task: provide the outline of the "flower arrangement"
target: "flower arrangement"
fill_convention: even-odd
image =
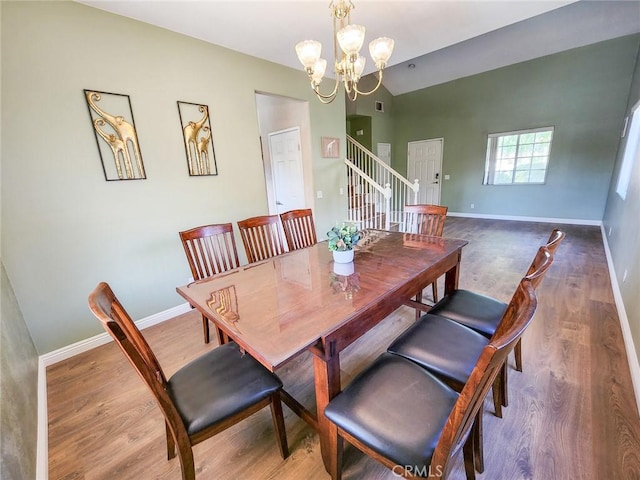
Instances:
[[[327,233],[328,239],[328,248],[332,251],[345,251],[352,250],[357,244],[360,239],[360,234],[358,228],[355,224],[347,223],[343,223],[340,225],[336,225]]]

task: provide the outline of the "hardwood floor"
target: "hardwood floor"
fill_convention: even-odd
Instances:
[[[511,364],[509,375],[509,404],[502,420],[493,416],[490,402],[485,402],[485,472],[477,478],[496,480],[640,479],[640,424],[599,227],[563,225],[567,236],[538,292],[539,306],[533,323],[523,338],[523,373],[516,372]],[[49,429],[49,479],[181,479],[177,458],[167,462],[163,419],[150,394],[116,346],[110,343],[47,368]],[[278,454],[269,408],[193,448],[198,479],[329,479],[321,460],[318,436],[285,406],[286,424],[291,456],[284,462]],[[470,240],[463,252],[460,285],[508,301],[536,251],[556,225],[448,217],[444,235]],[[168,376],[191,359],[216,345],[202,343],[201,317],[194,311],[143,331]],[[403,307],[345,351],[341,363],[344,383],[375,358],[414,318],[414,311]],[[304,354],[278,371],[287,390],[309,407],[314,406],[311,355]],[[394,479],[393,473],[352,448],[345,449],[344,479]],[[465,479],[461,460],[450,479]]]

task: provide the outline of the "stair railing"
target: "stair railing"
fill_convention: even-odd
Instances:
[[[390,189],[390,196],[387,206],[385,203],[385,229],[389,229],[392,224],[401,228],[404,222],[404,204],[418,204],[419,181],[417,179],[412,183],[381,160],[374,154],[347,134],[347,164],[351,164],[368,177],[367,181],[380,187],[384,185]],[[372,200],[371,196],[368,200]]]
[[[390,230],[391,224],[391,205],[392,191],[389,183],[384,187],[375,182],[370,176],[347,159],[345,159],[345,163],[348,169],[348,177],[351,179],[348,186],[348,215],[349,221],[357,224],[361,229],[368,228]],[[384,214],[379,211],[379,207],[382,202]]]

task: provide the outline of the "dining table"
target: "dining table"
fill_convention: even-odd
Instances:
[[[354,261],[349,264],[335,263],[326,241],[178,287],[177,292],[192,306],[209,319],[243,350],[271,371],[275,371],[302,353],[308,351],[312,352],[316,406],[315,413],[308,409],[283,389],[282,396],[284,402],[318,432],[323,461],[327,471],[331,471],[331,448],[336,441],[335,428],[324,415],[325,406],[341,391],[340,370],[340,353],[347,347],[404,304],[425,311],[430,307],[414,300],[417,294],[444,274],[445,295],[457,288],[462,250],[467,240],[381,230],[363,230],[361,239],[355,249]]]

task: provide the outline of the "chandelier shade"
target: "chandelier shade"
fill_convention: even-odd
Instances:
[[[328,61],[321,58],[322,46],[320,42],[313,40],[303,40],[294,47],[299,60],[305,68],[311,82],[311,87],[322,103],[329,103],[335,99],[341,81],[344,86],[348,98],[353,101],[360,95],[370,95],[378,89],[382,81],[382,71],[386,67],[394,47],[394,40],[386,37],[381,37],[369,42],[369,52],[378,72],[378,83],[372,90],[365,92],[358,89],[358,83],[365,69],[366,58],[359,53],[364,43],[366,29],[363,25],[350,24],[350,11],[355,8],[351,0],[332,0],[329,7],[332,13],[333,20],[334,70],[336,77],[335,85],[332,92],[325,94],[321,93],[319,86],[323,79]]]

